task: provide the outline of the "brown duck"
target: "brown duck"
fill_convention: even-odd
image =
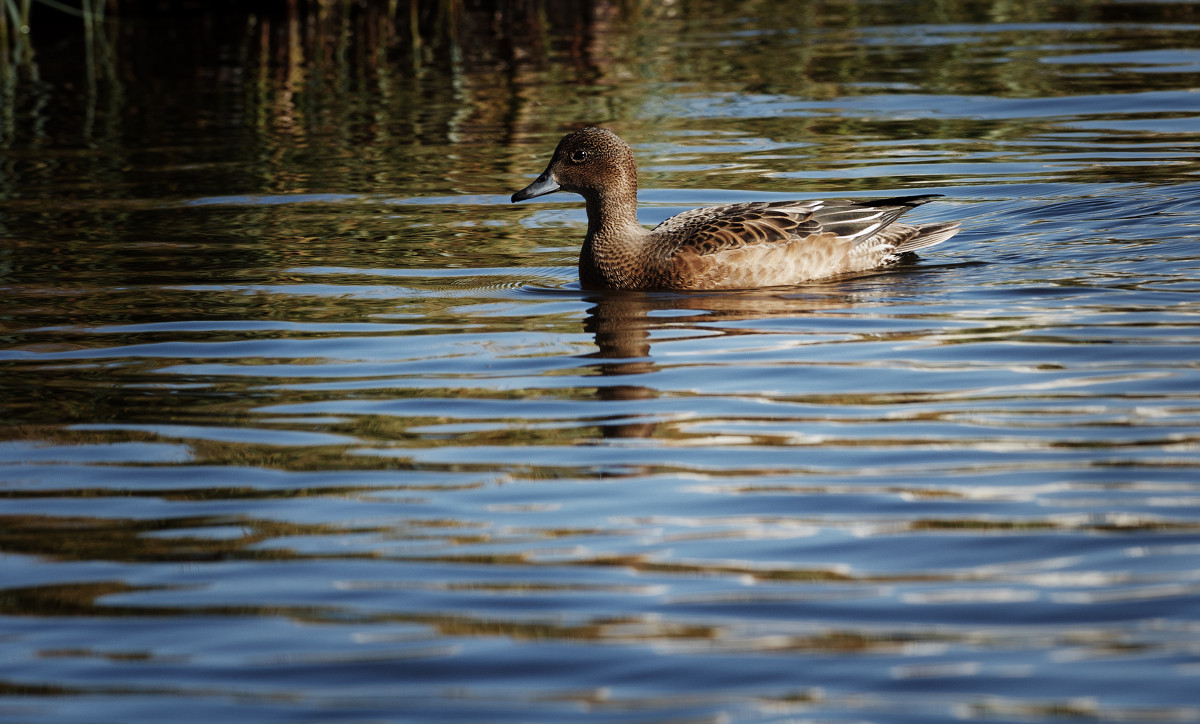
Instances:
[[[580,194],[586,201],[588,228],[579,259],[580,285],[588,289],[655,290],[739,289],[788,285],[882,266],[905,254],[936,245],[953,236],[960,229],[957,221],[914,225],[897,222],[899,216],[939,195],[908,196],[869,201],[847,199],[740,203],[695,209],[673,216],[649,231],[637,221],[637,171],[632,149],[613,132],[599,128],[585,128],[568,134],[560,141],[545,171],[530,185],[512,195],[513,203],[563,190]]]

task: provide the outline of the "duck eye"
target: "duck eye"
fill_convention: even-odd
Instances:
[[[587,159],[589,154],[587,149],[577,149],[571,154],[570,159],[573,162],[578,163],[582,162]]]

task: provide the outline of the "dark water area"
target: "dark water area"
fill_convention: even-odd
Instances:
[[[137,4],[110,10],[94,34],[40,6],[31,25],[35,62],[0,65],[0,722],[692,722],[1200,721],[1200,4],[1193,2],[982,3],[798,2],[315,4]],[[914,221],[961,221],[965,230],[949,242],[876,272],[789,287],[721,293],[608,293],[580,291],[575,264],[587,221],[579,198],[560,194],[513,206],[508,196],[538,175],[561,134],[588,123],[617,130],[638,155],[642,222],[648,225],[695,206],[753,200],[945,194],[911,214]]]

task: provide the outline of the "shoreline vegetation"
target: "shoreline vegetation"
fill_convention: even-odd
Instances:
[[[183,0],[179,2],[121,0],[70,0],[0,0],[0,148],[14,146],[14,139],[25,134],[42,135],[50,86],[80,91],[83,108],[62,109],[84,118],[84,136],[90,138],[105,110],[122,111],[132,95],[241,84],[247,96],[258,96],[254,106],[290,105],[306,94],[336,107],[360,107],[368,96],[388,98],[410,86],[436,105],[445,105],[444,85],[464,86],[464,75],[532,64],[543,68],[551,54],[561,50],[576,57],[576,68],[606,61],[586,58],[594,48],[592,38],[608,34],[617,17],[631,19],[638,3],[622,0],[577,3],[564,0],[387,0],[379,3],[360,0]],[[285,111],[273,115],[286,126],[297,114]]]
[[[109,67],[147,41],[145,28],[166,32],[177,40],[196,33],[191,43],[207,43],[214,52],[229,42],[255,36],[272,42],[264,51],[289,63],[317,67],[353,62],[372,67],[412,68],[490,58],[517,63],[556,51],[585,55],[608,34],[629,35],[649,42],[683,26],[706,28],[712,17],[784,18],[790,31],[868,28],[895,24],[896,3],[841,3],[830,0],[675,0],[671,2],[631,0],[239,0],[0,0],[0,73],[37,78],[39,65],[62,53],[83,58],[91,75],[103,78]],[[1064,8],[1030,0],[944,0],[935,5],[911,7],[908,20],[929,23],[1017,23],[1134,20],[1182,22],[1195,20],[1192,6],[1155,8],[1153,18],[1134,17],[1147,13],[1145,6],[1135,9],[1098,0],[1082,0]]]
[[[1088,0],[1062,7],[1029,0],[957,0],[915,5],[893,1],[845,4],[828,0],[589,0],[0,0],[0,149],[23,154],[84,147],[104,152],[105,169],[121,168],[120,159],[166,124],[203,140],[215,132],[240,134],[261,149],[257,156],[272,163],[310,145],[340,148],[348,158],[405,151],[434,172],[457,178],[454,186],[476,191],[480,178],[521,177],[533,156],[575,123],[608,124],[650,144],[666,134],[691,132],[688,99],[701,91],[736,112],[739,97],[778,99],[782,107],[890,92],[948,97],[978,94],[1018,100],[1139,92],[1145,80],[1136,67],[1099,76],[1044,62],[1048,49],[1065,43],[1167,50],[1179,46],[1176,26],[1200,23],[1197,4],[1120,4]],[[745,120],[739,127],[777,142],[808,144],[813,166],[847,157],[851,143],[900,138],[991,139],[1027,136],[1027,120],[978,119],[969,114],[849,117],[799,108],[780,117]],[[467,180],[457,180],[464,163],[450,150],[483,143],[509,149],[501,166],[470,170]],[[0,199],[26,196],[40,165],[10,161],[0,173]],[[969,43],[937,28],[995,24],[985,43]],[[796,181],[756,172],[756,189],[794,188]],[[888,35],[902,12],[908,27],[921,27],[920,39]],[[719,39],[730,32],[752,39],[732,54]],[[846,187],[884,183],[877,179],[855,179]],[[1182,72],[1176,85],[1191,87]]]

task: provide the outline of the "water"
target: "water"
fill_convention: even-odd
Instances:
[[[1200,719],[1200,156],[1200,4],[1177,2],[927,6],[883,2],[842,6],[726,4],[550,9],[540,19],[466,9],[454,41],[423,15],[423,45],[373,54],[370,13],[347,17],[349,47],[312,19],[218,13],[169,27],[157,18],[124,19],[82,91],[74,35],[40,54],[42,77],[6,85],[0,181],[0,410],[0,722],[389,722],[1194,721]],[[562,195],[514,206],[506,198],[540,171],[560,134],[577,122],[603,122],[631,141],[640,160],[644,224],[698,205],[742,200],[945,193],[913,214],[918,221],[962,220],[965,231],[920,259],[853,278],[745,293],[582,293],[573,266],[585,222],[579,199]]]

